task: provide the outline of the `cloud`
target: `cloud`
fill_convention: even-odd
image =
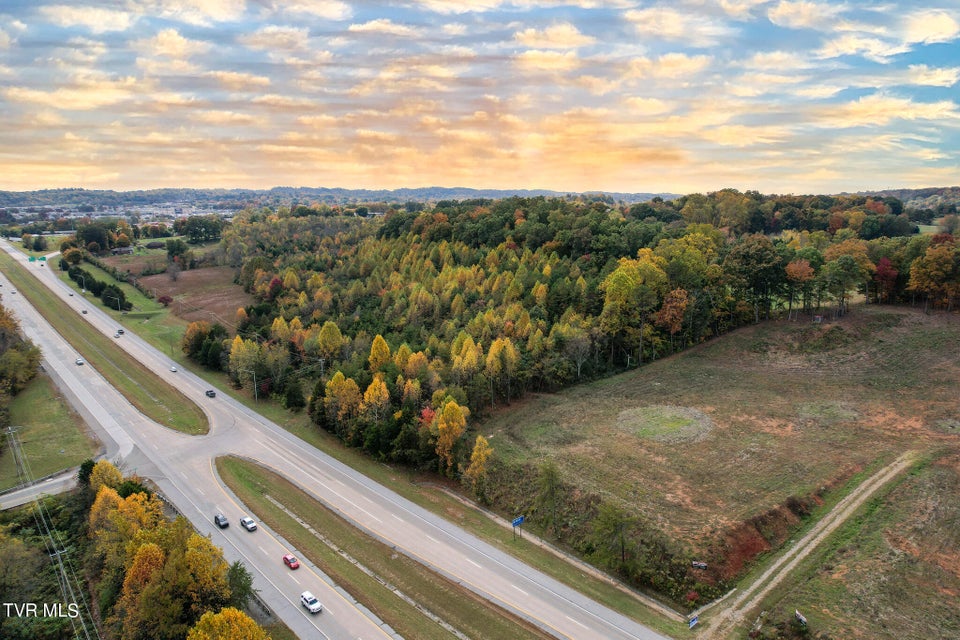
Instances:
[[[791,135],[788,127],[778,126],[723,125],[715,128],[705,129],[701,134],[703,138],[723,146],[746,147],[757,145],[763,145],[780,144]]]
[[[799,1],[793,2],[786,0],[782,0],[775,6],[770,8],[767,13],[768,19],[776,25],[796,29],[817,29],[831,23],[843,9],[843,5]]]
[[[241,91],[259,87],[270,86],[270,78],[263,76],[259,76],[245,72],[223,71],[208,71],[203,75],[217,79],[222,85],[228,89],[236,91]]]
[[[149,55],[160,56],[176,59],[184,59],[209,51],[212,45],[207,42],[189,39],[181,36],[177,30],[172,28],[160,30],[154,37],[134,42],[134,47]]]
[[[279,13],[292,13],[307,14],[328,20],[337,21],[350,18],[353,12],[350,5],[339,0],[274,0],[271,4],[272,9]]]
[[[138,93],[137,80],[131,77],[117,80],[91,75],[90,76],[75,78],[73,84],[49,91],[45,91],[24,87],[9,87],[3,91],[3,95],[12,102],[36,104],[60,110],[73,111],[93,110],[130,100]]]
[[[239,125],[248,126],[256,123],[255,118],[248,114],[233,111],[223,110],[206,110],[192,113],[190,118],[195,121],[207,124],[220,125]]]
[[[745,20],[750,18],[753,8],[766,3],[768,0],[719,0],[719,7],[728,15],[737,19]]]
[[[0,50],[5,50],[10,48],[15,41],[13,37],[0,27]]]
[[[750,97],[762,95],[783,90],[783,86],[798,84],[808,81],[811,77],[772,73],[749,73],[737,77],[728,84],[728,89],[733,96]]]
[[[947,11],[937,10],[929,10],[910,14],[905,17],[903,31],[907,42],[928,44],[949,42],[956,39],[960,33],[960,25]]]
[[[348,31],[354,33],[369,33],[409,37],[417,36],[417,30],[405,25],[395,23],[389,19],[377,19],[360,24],[353,24],[348,27]]]
[[[302,50],[308,48],[308,30],[304,28],[298,28],[274,25],[269,25],[249,34],[243,35],[237,39],[250,49],[271,51],[282,50]]]
[[[635,77],[649,77],[671,79],[687,78],[698,74],[708,68],[712,61],[712,57],[705,55],[690,56],[683,53],[668,53],[654,60],[647,58],[636,58],[630,62],[630,74]]]
[[[735,35],[736,31],[724,23],[717,21],[705,13],[682,12],[665,6],[646,9],[630,10],[625,12],[624,17],[633,24],[635,30],[641,35],[652,38],[679,41],[694,48],[703,48],[715,45],[721,41]]]
[[[246,9],[246,0],[127,0],[130,9],[139,15],[154,15],[184,23],[202,26],[208,26],[212,24],[239,20],[243,16]]]
[[[632,114],[640,116],[650,116],[659,115],[670,112],[672,108],[671,104],[663,100],[657,98],[635,97],[628,97],[623,102]]]
[[[114,31],[123,31],[129,28],[136,19],[133,14],[123,11],[90,7],[73,7],[65,5],[55,5],[40,8],[40,13],[48,20],[57,26],[66,27],[82,26],[96,34]]]
[[[960,67],[938,68],[931,68],[924,64],[919,65],[909,65],[907,75],[908,81],[914,84],[928,86],[950,87],[956,84],[960,78]]]
[[[819,58],[834,58],[842,56],[862,55],[864,57],[879,63],[887,63],[891,57],[909,51],[909,47],[905,44],[888,41],[877,38],[848,33],[826,42],[816,54]]]
[[[902,98],[878,94],[873,94],[842,105],[832,105],[818,111],[818,121],[826,126],[840,128],[863,126],[885,126],[896,120],[931,120],[935,121],[952,120],[960,122],[960,112],[954,102],[942,101],[930,103],[919,103],[907,98]]]
[[[570,71],[581,67],[581,62],[575,52],[571,51],[563,53],[554,51],[529,50],[516,55],[514,59],[517,66],[527,71],[542,71],[555,72]]]
[[[515,34],[515,39],[520,45],[538,49],[566,49],[589,45],[595,43],[595,38],[583,34],[573,25],[569,23],[559,23],[542,30],[529,28]]]

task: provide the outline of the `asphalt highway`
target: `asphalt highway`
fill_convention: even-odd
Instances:
[[[328,456],[223,393],[211,399],[204,394],[209,384],[186,370],[170,372],[171,359],[138,337],[129,324],[124,335],[113,340],[116,349],[123,349],[196,402],[208,416],[211,426],[210,434],[190,437],[157,424],[144,417],[97,373],[97,360],[109,354],[90,354],[84,366],[75,365],[76,353],[21,296],[9,295],[13,287],[4,277],[3,302],[16,314],[26,335],[43,350],[45,367],[60,384],[64,394],[103,440],[109,458],[123,460],[123,470],[154,480],[166,499],[223,550],[228,561],[242,560],[253,575],[262,600],[301,638],[351,639],[396,637],[395,633],[262,524],[256,532],[247,532],[237,522],[248,511],[215,474],[214,459],[226,455],[244,456],[280,474],[363,529],[407,555],[537,625],[558,638],[664,640],[662,636],[537,571]],[[3,247],[37,277],[37,285],[51,288],[76,312],[77,322],[87,321],[112,338],[118,326],[95,302],[76,294],[56,276],[53,266],[39,267],[27,262],[25,256],[3,242]],[[310,589],[324,605],[324,612],[312,615],[299,605],[299,593]],[[302,561],[301,569],[292,572],[280,561],[283,553],[295,553]],[[230,518],[231,526],[221,530],[211,521],[218,511]]]

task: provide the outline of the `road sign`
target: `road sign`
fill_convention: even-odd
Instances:
[[[690,619],[688,623],[689,627],[687,628],[693,628],[698,622],[699,621],[698,616],[694,616],[694,617]]]
[[[517,527],[521,525],[524,521],[526,516],[522,515],[517,517],[512,521],[512,523],[513,527]]]
[[[33,256],[29,256],[28,261],[31,262],[35,262],[36,260],[37,259]]]

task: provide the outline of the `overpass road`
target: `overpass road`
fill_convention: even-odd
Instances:
[[[4,302],[17,316],[26,335],[43,350],[46,370],[58,381],[65,395],[101,437],[110,457],[122,458],[125,469],[155,481],[168,500],[203,534],[209,534],[230,562],[241,559],[253,575],[262,600],[301,638],[395,638],[395,633],[308,563],[293,573],[280,562],[283,553],[298,553],[262,524],[257,532],[246,532],[236,521],[248,511],[215,474],[214,459],[226,455],[243,456],[270,468],[360,527],[416,560],[535,624],[558,638],[665,640],[663,636],[599,604],[402,497],[304,442],[225,394],[210,399],[203,394],[210,385],[187,370],[170,372],[171,359],[128,330],[113,346],[124,349],[151,370],[175,386],[204,410],[212,426],[208,435],[189,436],[156,424],[142,415],[97,373],[97,354],[82,366],[73,364],[77,354],[21,296],[4,295]],[[75,311],[78,322],[87,321],[110,337],[117,329],[116,321],[85,298],[74,295],[50,267],[35,267],[4,241],[4,248],[36,276],[37,286],[47,286]],[[324,613],[312,616],[299,605],[299,592],[310,589],[324,603]],[[219,511],[227,515],[233,524],[223,531],[212,524],[212,516]]]

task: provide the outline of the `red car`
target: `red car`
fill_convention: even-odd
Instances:
[[[292,570],[299,568],[300,564],[297,558],[292,555],[288,554],[283,556],[283,560],[284,564],[288,566]]]

